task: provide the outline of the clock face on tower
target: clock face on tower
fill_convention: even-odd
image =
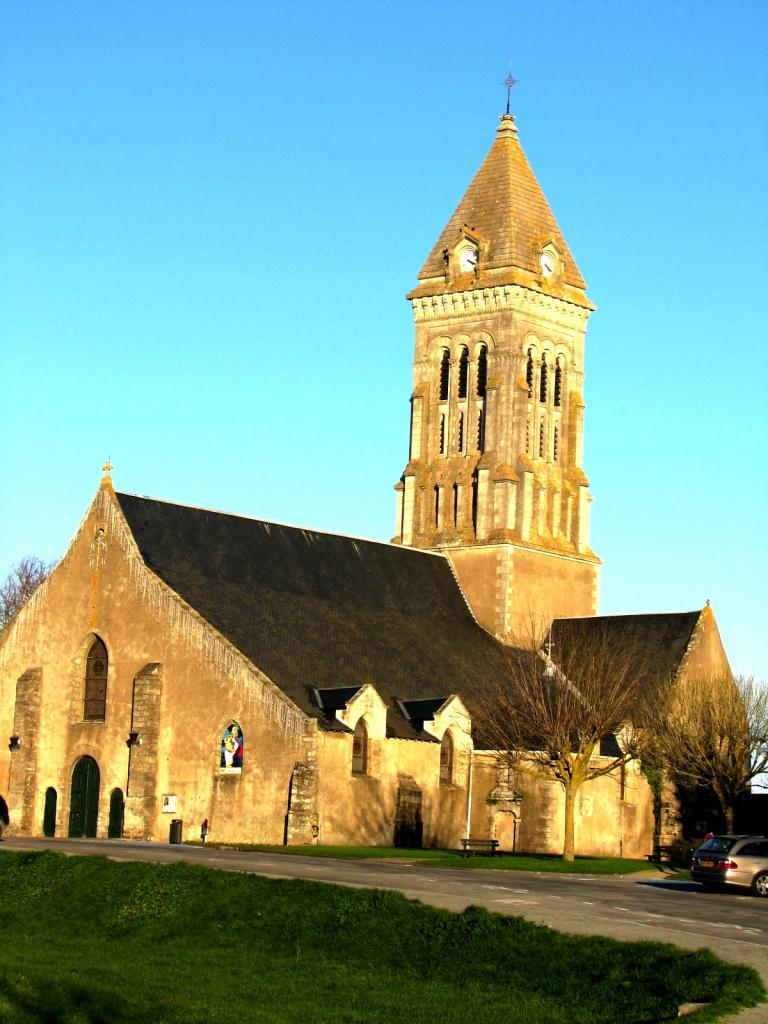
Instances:
[[[545,249],[540,258],[540,264],[542,272],[545,277],[550,277],[554,274],[556,266],[556,256],[550,251]]]
[[[459,255],[459,267],[462,272],[474,271],[477,265],[478,258],[477,249],[464,249]]]

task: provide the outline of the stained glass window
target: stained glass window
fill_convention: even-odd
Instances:
[[[84,703],[84,711],[83,716],[85,721],[104,721],[106,712],[106,700],[108,665],[108,658],[106,648],[103,642],[97,638],[90,648],[86,660]]]
[[[222,737],[221,746],[220,771],[226,773],[241,773],[243,764],[243,752],[244,748],[243,733],[237,724],[233,722],[227,728]]]

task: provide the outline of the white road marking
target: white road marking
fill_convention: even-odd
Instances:
[[[579,901],[584,905],[594,906],[594,903],[589,901]]]
[[[641,922],[634,919],[629,919],[605,917],[598,917],[598,920],[602,920],[620,923],[627,923],[639,927],[644,927],[648,928],[653,927],[649,924]]]
[[[520,893],[527,894],[530,890],[522,888],[514,888],[510,891],[512,891],[516,893]]]
[[[507,886],[502,885],[490,884],[483,884],[481,888],[492,889],[510,891],[520,891],[518,890],[514,890]]]
[[[534,900],[529,900],[505,898],[498,898],[492,901],[496,903],[522,905],[522,904],[529,905],[539,905],[538,901]]]

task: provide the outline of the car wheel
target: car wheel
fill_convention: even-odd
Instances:
[[[751,888],[755,895],[763,897],[768,897],[768,872],[761,872],[753,879]]]

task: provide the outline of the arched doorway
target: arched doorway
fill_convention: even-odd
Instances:
[[[499,852],[516,852],[517,826],[517,815],[512,810],[499,810],[494,814],[495,837],[499,842]]]
[[[123,832],[124,810],[124,802],[123,793],[120,788],[114,788],[110,795],[110,801],[108,831],[108,838],[122,838]]]
[[[96,761],[88,756],[83,756],[76,763],[73,770],[70,802],[69,837],[75,838],[96,837],[100,775]]]
[[[56,826],[57,800],[57,793],[56,789],[52,787],[48,787],[45,794],[44,816],[43,823],[43,832],[45,837],[51,838],[55,836]]]

